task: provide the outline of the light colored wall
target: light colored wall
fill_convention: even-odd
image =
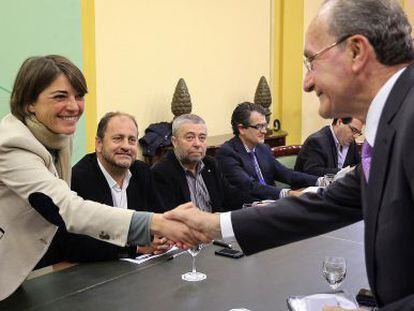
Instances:
[[[301,140],[302,112],[301,110],[302,94],[301,88],[302,80],[303,26],[304,7],[303,0],[274,0],[274,36],[275,40],[274,59],[274,75],[273,94],[274,110],[273,118],[280,118],[282,129],[288,132],[286,144],[298,144]]]
[[[125,0],[95,0],[95,21],[97,96],[97,114],[99,119],[108,110],[120,110],[129,112],[136,116],[141,134],[150,123],[171,120],[173,116],[170,109],[170,104],[178,78],[184,78],[191,94],[193,105],[193,112],[205,118],[209,128],[209,135],[217,135],[231,132],[230,117],[235,105],[243,101],[252,101],[259,78],[264,75],[270,83],[271,65],[271,0],[176,0],[172,1],[158,0],[147,1]]]
[[[9,105],[10,94],[16,74],[23,61],[28,57],[33,56],[52,54],[58,54],[66,56],[82,69],[82,50],[81,31],[80,0],[69,1],[65,0],[38,0],[34,1],[16,0],[2,0],[0,12],[0,36],[1,40],[0,57],[0,118],[10,112]],[[78,125],[77,131],[75,136],[73,161],[77,161],[86,152],[85,137],[85,123],[83,117]]]
[[[318,112],[319,106],[319,101],[314,92],[310,93],[307,93],[302,90],[302,142],[309,136],[309,135],[318,130],[325,125],[330,123],[332,120],[326,120],[319,116]],[[320,6],[323,2],[323,0],[304,0],[304,26],[303,30],[305,36],[307,28],[312,20],[316,15]],[[302,66],[302,72],[301,72],[303,79],[306,72],[304,66]],[[304,47],[304,41],[303,44]]]
[[[29,56],[55,53],[65,55],[84,69],[90,90],[87,100],[87,129],[82,118],[77,130],[74,161],[78,159],[86,152],[85,139],[89,143],[88,150],[93,150],[94,134],[97,120],[108,110],[125,110],[136,114],[142,133],[149,123],[171,119],[170,104],[175,85],[180,76],[185,78],[193,100],[193,111],[206,118],[212,135],[230,132],[229,120],[231,112],[237,103],[244,100],[253,100],[254,92],[260,76],[265,75],[271,87],[273,99],[273,117],[282,119],[282,129],[288,129],[288,124],[294,124],[289,130],[288,143],[297,143],[302,141],[310,134],[329,122],[318,116],[318,101],[314,94],[300,93],[288,98],[291,84],[300,91],[304,66],[291,68],[293,54],[296,63],[303,47],[303,38],[308,25],[323,0],[199,0],[154,0],[150,2],[142,0],[125,0],[121,2],[113,0],[38,0],[34,3],[23,0],[5,0],[0,11],[2,47],[0,51],[0,117],[9,112],[9,95],[16,72],[24,59]],[[414,23],[414,0],[400,0],[412,24]],[[303,29],[303,35],[297,35],[293,15],[298,19],[302,13],[304,20],[295,22]],[[292,38],[299,38],[299,42],[289,43]],[[99,77],[95,88],[95,74]],[[95,27],[98,41],[95,45]]]
[[[411,25],[414,25],[414,0],[405,0],[401,2],[407,14],[410,21]],[[412,32],[412,33],[414,37],[414,29]]]

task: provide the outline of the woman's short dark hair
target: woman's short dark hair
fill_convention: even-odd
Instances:
[[[11,96],[10,105],[11,113],[20,120],[24,122],[25,117],[30,115],[26,107],[36,101],[40,93],[50,85],[60,74],[64,74],[72,86],[80,96],[84,96],[87,92],[87,88],[86,79],[78,67],[65,57],[57,55],[49,55],[45,56],[31,57],[25,60],[20,68],[15,80]]]
[[[249,102],[244,102],[237,105],[232,114],[231,121],[232,129],[235,136],[239,136],[239,132],[238,125],[241,124],[245,127],[249,127],[249,119],[252,112],[255,111],[263,115],[267,115],[263,107],[257,104]]]

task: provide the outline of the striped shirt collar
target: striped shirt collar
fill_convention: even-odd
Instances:
[[[180,165],[183,169],[186,174],[187,175],[191,175],[189,176],[195,177],[191,170],[190,170],[184,166],[178,156],[175,153],[175,156]],[[196,172],[196,176],[202,173],[203,169],[204,169],[205,165],[202,160],[197,163]]]

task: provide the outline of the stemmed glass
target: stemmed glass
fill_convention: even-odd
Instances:
[[[203,247],[203,244],[199,244],[187,250],[191,254],[192,258],[192,271],[186,273],[181,276],[183,280],[194,282],[203,280],[207,278],[206,274],[196,271],[195,260],[195,258]]]
[[[336,257],[326,256],[323,262],[322,268],[322,272],[324,277],[327,281],[334,292],[340,286],[346,275],[346,260],[342,257]]]

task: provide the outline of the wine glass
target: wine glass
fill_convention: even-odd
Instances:
[[[207,278],[206,274],[199,272],[196,271],[195,260],[195,258],[203,247],[203,244],[199,244],[189,249],[188,250],[192,257],[192,271],[186,273],[181,276],[183,280],[194,282],[203,280]]]
[[[323,275],[329,284],[330,288],[334,291],[340,286],[346,275],[346,260],[342,257],[334,257],[328,256],[324,258],[322,269]]]

